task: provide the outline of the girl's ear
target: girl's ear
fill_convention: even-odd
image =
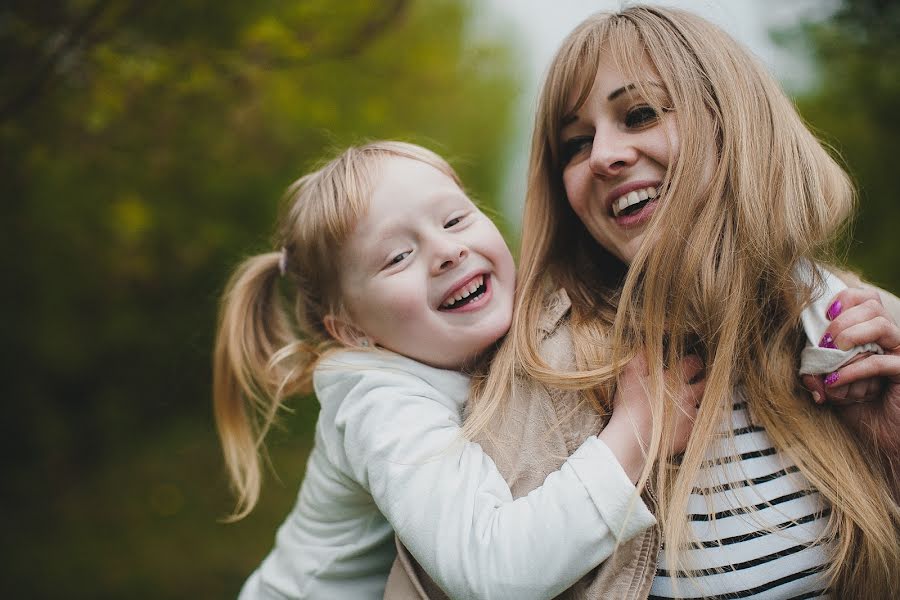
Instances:
[[[351,347],[368,347],[373,345],[371,341],[365,333],[349,322],[332,314],[324,316],[323,323],[324,327],[332,337],[346,346]]]

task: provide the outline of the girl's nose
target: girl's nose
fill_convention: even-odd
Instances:
[[[469,252],[467,246],[454,242],[444,242],[436,251],[434,262],[434,272],[439,273],[456,266],[465,260]]]
[[[626,136],[616,131],[602,133],[598,131],[594,137],[589,160],[589,165],[592,173],[597,176],[602,177],[614,176],[618,174],[624,169],[635,163],[638,154],[634,145],[628,140]]]

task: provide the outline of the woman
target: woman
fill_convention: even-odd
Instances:
[[[834,319],[823,345],[880,342],[888,354],[864,358],[826,378],[827,388],[858,400],[871,400],[871,390],[844,386],[867,374],[888,377],[883,401],[862,403],[845,410],[811,404],[797,374],[803,334],[797,325],[801,309],[813,299],[822,274],[808,265],[821,261],[852,211],[853,192],[847,177],[804,125],[776,83],[727,35],[697,16],[671,9],[632,7],[619,14],[591,16],[564,41],[551,66],[540,100],[533,141],[523,231],[518,305],[512,329],[469,408],[467,431],[492,455],[517,496],[532,489],[610,415],[613,385],[629,359],[643,352],[653,408],[653,431],[636,482],[645,502],[653,506],[659,525],[620,545],[617,552],[568,592],[571,597],[618,598],[729,596],[887,598],[900,594],[900,512],[891,492],[897,478],[886,465],[898,457],[897,415],[900,410],[900,301],[868,289],[844,291],[827,316]],[[664,379],[665,364],[698,353],[706,364],[706,388],[686,450],[677,467],[664,458],[675,432],[675,406]],[[386,592],[387,598],[442,596],[402,548]]]

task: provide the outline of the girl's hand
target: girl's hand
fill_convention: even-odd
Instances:
[[[835,406],[844,422],[860,436],[874,442],[887,456],[900,457],[900,329],[888,314],[875,291],[850,287],[837,295],[830,306],[827,316],[832,322],[827,331],[837,348],[846,349],[869,343],[876,343],[885,351],[883,355],[863,354],[833,373],[820,377],[805,374],[803,381],[817,403]]]
[[[613,402],[613,412],[608,423],[598,437],[609,446],[633,482],[637,481],[646,461],[646,451],[652,431],[652,412],[648,395],[649,375],[645,357],[640,353],[628,363],[619,379]],[[674,389],[677,402],[675,434],[672,445],[667,452],[668,456],[683,452],[687,444],[705,386],[703,361],[695,355],[689,355],[665,372],[666,384]]]

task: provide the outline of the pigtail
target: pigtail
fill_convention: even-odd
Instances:
[[[273,252],[250,257],[238,267],[228,284],[222,300],[214,355],[213,394],[214,412],[229,478],[237,499],[237,507],[227,520],[238,520],[247,515],[258,501],[262,477],[260,454],[264,450],[263,441],[286,397],[308,390],[313,366],[318,354],[315,349],[298,337],[280,294],[280,253]]]
[[[427,149],[403,142],[381,141],[350,148],[293,183],[284,195],[285,210],[276,229],[276,237],[283,250],[254,256],[243,262],[231,277],[222,299],[213,362],[213,400],[215,417],[228,475],[238,503],[227,520],[236,521],[247,515],[258,502],[262,478],[260,455],[264,453],[264,439],[288,397],[310,392],[314,367],[325,353],[340,345],[324,328],[326,316],[339,313],[341,305],[334,260],[368,206],[368,200],[378,180],[380,162],[387,157],[403,157],[428,164],[460,183],[456,174],[447,162]],[[282,286],[292,302],[286,306]]]

